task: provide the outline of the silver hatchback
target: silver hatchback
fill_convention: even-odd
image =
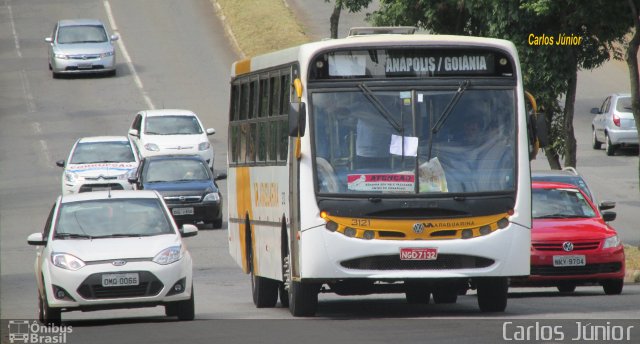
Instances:
[[[596,115],[592,122],[592,147],[599,150],[604,142],[606,154],[610,156],[614,154],[617,148],[621,146],[638,146],[638,134],[631,106],[631,98],[630,94],[610,94],[606,99],[605,99],[600,108],[592,108],[591,113]]]
[[[116,57],[113,42],[119,39],[117,35],[108,35],[104,25],[101,21],[93,19],[74,19],[72,20],[61,20],[57,22],[50,37],[46,37],[45,41],[50,45],[48,50],[49,68],[52,72],[53,77],[56,78],[62,74],[99,73],[104,73],[111,76],[116,75]]]

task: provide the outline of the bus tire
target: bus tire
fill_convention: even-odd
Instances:
[[[288,292],[285,288],[285,284],[283,283],[279,283],[278,289],[278,293],[280,301],[281,307],[285,308],[289,307],[289,297]]]
[[[429,304],[431,295],[425,284],[419,283],[405,282],[405,296],[408,304]]]
[[[319,286],[314,283],[304,283],[295,281],[291,281],[288,293],[289,305],[289,309],[292,315],[298,317],[310,317],[314,316],[317,310]]]
[[[275,307],[278,299],[278,282],[274,280],[259,276],[256,276],[252,267],[251,272],[251,283],[253,302],[257,308],[268,308]]]
[[[506,309],[508,293],[508,277],[491,277],[489,278],[481,278],[477,280],[477,293],[479,309],[483,312],[502,312]]]

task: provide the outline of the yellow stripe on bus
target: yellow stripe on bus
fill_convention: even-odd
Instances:
[[[246,215],[250,220],[252,217],[252,202],[250,184],[251,186],[250,171],[248,167],[239,167],[235,169],[237,174],[236,183],[237,215],[241,219],[245,219]],[[246,221],[243,221],[238,227],[240,232],[239,232],[241,255],[243,257],[247,257],[246,246]],[[245,273],[249,272],[248,262],[244,258],[242,268]],[[251,235],[252,239],[251,247],[255,247],[255,236]],[[257,266],[255,262],[255,254],[254,257],[254,273]]]
[[[235,72],[236,76],[239,75],[249,73],[251,70],[251,59],[245,59],[237,62],[236,63],[235,68]]]

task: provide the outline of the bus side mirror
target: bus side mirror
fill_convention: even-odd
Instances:
[[[292,137],[304,136],[305,132],[306,122],[306,105],[303,101],[298,103],[291,103],[289,113],[289,136]]]

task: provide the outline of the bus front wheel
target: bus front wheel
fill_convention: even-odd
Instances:
[[[508,277],[493,277],[491,278],[481,278],[476,280],[477,288],[478,305],[482,312],[502,312],[506,309],[508,293]]]
[[[294,281],[291,281],[288,292],[289,309],[292,315],[298,317],[309,317],[314,316],[317,310],[319,286],[314,283],[306,283]]]

